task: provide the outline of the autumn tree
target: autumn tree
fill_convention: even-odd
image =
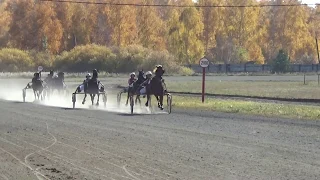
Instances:
[[[35,16],[37,20],[35,24],[36,24],[37,29],[35,29],[36,33],[38,49],[40,50],[47,51],[47,50],[51,52],[52,53],[57,53],[60,51],[61,43],[63,32],[62,26],[60,22],[57,18],[56,13],[54,10],[54,7],[52,3],[48,3],[44,2],[42,3],[38,3],[36,6]]]
[[[162,20],[157,13],[157,10],[153,7],[139,7],[137,10],[137,20],[138,32],[139,42],[145,47],[153,49],[158,49],[162,50],[165,49],[165,41],[164,37],[165,31],[164,27],[165,28],[164,24]],[[149,5],[153,3],[153,0],[143,0],[143,4]]]
[[[108,45],[115,45],[121,47],[121,46],[125,46],[136,43],[137,42],[137,38],[136,9],[131,7],[132,6],[118,6],[114,5],[116,6],[110,6],[106,7],[104,11],[107,17],[107,20],[110,28],[111,40],[111,44]],[[125,0],[117,1],[114,0],[109,2],[122,3],[131,2],[132,4],[132,1]]]
[[[36,24],[36,17],[34,12],[35,4],[34,0],[11,0],[7,8],[10,12],[12,21],[8,32],[10,37],[9,41],[10,41],[11,46],[21,49],[32,49],[37,48],[37,39],[33,37],[37,37],[37,32],[34,28]]]
[[[8,40],[8,33],[11,21],[11,16],[9,11],[7,9],[9,0],[5,0],[1,2],[0,3],[0,47],[6,45]]]

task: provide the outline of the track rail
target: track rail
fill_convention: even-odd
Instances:
[[[301,103],[314,103],[312,104],[319,103],[320,106],[320,99],[313,99],[295,98],[288,98],[272,97],[254,96],[238,95],[220,94],[210,93],[206,93],[205,96],[213,98],[213,97],[222,98],[236,98],[252,100],[260,100],[275,101],[282,102]],[[185,92],[172,91],[168,91],[168,93],[176,95],[185,96],[200,96],[203,94],[199,93]],[[124,88],[124,86],[117,86],[117,88]]]

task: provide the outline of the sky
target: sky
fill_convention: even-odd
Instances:
[[[303,3],[310,4],[314,4],[319,3],[320,5],[320,0],[302,0]]]
[[[320,0],[302,0],[302,3],[307,4],[318,4],[316,3],[320,4]],[[192,0],[195,1],[197,0]]]

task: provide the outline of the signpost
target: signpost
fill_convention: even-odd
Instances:
[[[202,103],[204,103],[205,89],[205,75],[206,73],[205,68],[206,68],[208,67],[210,63],[209,60],[204,57],[205,58],[200,59],[199,64],[202,68],[203,69],[202,80]]]
[[[42,66],[38,66],[38,70],[40,73],[43,69],[43,67]]]
[[[41,72],[43,71],[43,67],[42,66],[38,66],[38,71],[40,75],[41,78]]]

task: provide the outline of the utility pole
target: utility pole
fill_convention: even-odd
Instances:
[[[317,52],[318,60],[318,64],[320,64],[320,57],[319,50],[318,41],[317,37],[315,37],[316,43]]]

